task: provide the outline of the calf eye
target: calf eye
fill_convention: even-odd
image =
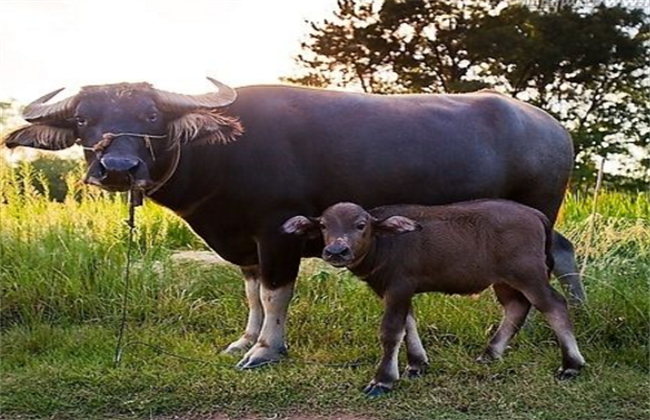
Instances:
[[[156,113],[152,113],[147,116],[147,120],[152,123],[154,123],[158,121],[159,115]]]
[[[327,229],[325,225],[326,224],[320,223],[319,224],[319,228],[324,231],[325,230]]]
[[[80,116],[76,116],[78,117],[75,117],[75,122],[78,127],[83,127],[87,125],[87,119],[84,118]]]
[[[366,222],[360,222],[356,224],[356,229],[360,231],[363,231],[366,227]]]

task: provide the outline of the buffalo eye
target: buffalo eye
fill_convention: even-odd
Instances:
[[[360,221],[362,222],[358,222],[355,227],[356,227],[357,230],[362,231],[366,228],[367,225],[365,221]]]
[[[76,116],[75,119],[75,124],[79,127],[83,127],[87,126],[88,122],[89,121],[85,118],[80,116]]]
[[[159,114],[154,112],[149,114],[148,114],[146,119],[147,119],[148,122],[153,123],[157,122],[159,118]]]
[[[325,231],[327,228],[325,224],[321,222],[320,224],[319,222],[319,228],[323,231]]]

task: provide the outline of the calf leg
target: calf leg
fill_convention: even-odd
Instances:
[[[366,395],[374,397],[382,395],[386,393],[392,389],[395,383],[399,378],[398,357],[400,345],[404,336],[406,320],[410,307],[410,299],[398,298],[389,294],[384,294],[384,303],[385,309],[381,324],[380,333],[383,350],[383,354],[374,377],[372,381],[363,389]]]
[[[248,320],[244,334],[240,338],[229,345],[224,351],[224,353],[233,354],[246,351],[257,341],[262,325],[264,318],[264,312],[260,298],[260,274],[258,265],[257,266],[243,267],[241,269],[245,279],[245,290],[249,309]]]
[[[582,304],[586,302],[586,296],[580,276],[573,245],[569,240],[554,230],[553,239],[553,256],[555,263],[553,273],[566,291],[570,304]]]
[[[543,313],[557,337],[562,353],[562,365],[558,370],[557,375],[560,380],[570,379],[578,375],[581,369],[585,365],[585,361],[578,348],[577,341],[574,334],[572,322],[571,322],[566,301],[562,295],[558,292],[546,281],[540,281],[531,284],[530,282],[523,287],[521,291],[526,297],[539,311]]]
[[[418,377],[424,373],[428,364],[428,359],[424,348],[421,342],[417,329],[417,324],[411,307],[408,313],[406,320],[405,331],[405,338],[407,350],[407,355],[408,365],[404,375],[411,378]]]
[[[488,344],[482,355],[477,358],[478,363],[488,363],[501,358],[511,339],[523,325],[530,310],[531,304],[522,293],[505,284],[495,284],[493,287],[496,295],[504,310],[504,315],[500,325],[496,332]]]

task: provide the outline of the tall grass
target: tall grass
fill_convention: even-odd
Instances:
[[[185,356],[214,361],[215,365],[193,365],[148,348],[129,347],[126,358],[131,370],[113,371],[110,364],[115,329],[119,322],[128,231],[126,198],[80,185],[82,169],[67,175],[68,195],[63,202],[48,201],[46,181],[28,163],[15,168],[0,166],[0,270],[3,389],[3,410],[40,417],[78,418],[101,417],[110,414],[145,416],[215,408],[238,415],[252,410],[265,414],[292,409],[364,412],[387,418],[424,418],[413,414],[426,407],[454,418],[482,418],[504,413],[513,419],[523,409],[525,418],[642,418],[650,412],[643,391],[647,385],[650,317],[650,194],[602,193],[593,217],[591,197],[568,195],[558,229],[573,241],[579,255],[589,254],[585,284],[590,304],[573,310],[579,342],[589,363],[585,379],[573,388],[556,389],[547,383],[560,357],[550,330],[539,317],[515,339],[506,363],[491,369],[468,363],[484,346],[501,314],[492,293],[485,293],[477,300],[431,294],[417,297],[415,304],[422,336],[436,373],[416,382],[399,384],[409,391],[386,406],[374,406],[353,396],[343,398],[351,384],[362,386],[380,353],[376,332],[382,305],[362,283],[343,271],[330,269],[316,261],[304,262],[289,319],[288,340],[295,363],[261,376],[240,376],[230,369],[235,360],[216,357],[214,352],[239,336],[246,317],[240,274],[234,267],[171,263],[170,254],[177,249],[205,249],[204,245],[177,216],[149,202],[137,209],[133,268],[128,321],[135,340],[158,345]],[[524,390],[518,381],[505,379],[513,372],[530,387]],[[413,394],[419,398],[418,407],[412,405]],[[592,224],[595,236],[588,239]]]
[[[5,328],[15,323],[27,323],[43,321],[62,321],[83,322],[113,315],[122,291],[123,272],[129,231],[126,222],[128,210],[124,196],[87,188],[78,182],[82,175],[81,169],[67,176],[68,194],[63,203],[48,200],[47,185],[27,162],[16,168],[2,167],[0,175],[0,219],[2,223],[0,247],[3,303],[0,313],[0,320]],[[147,203],[138,212],[138,226],[135,235],[135,258],[140,264],[133,292],[149,298],[141,302],[150,309],[161,285],[159,279],[168,277],[154,276],[151,266],[165,256],[171,249],[203,247],[202,243],[181,221],[160,207]]]

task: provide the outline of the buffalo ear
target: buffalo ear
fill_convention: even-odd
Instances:
[[[53,151],[65,149],[74,145],[77,138],[73,129],[68,128],[64,128],[41,124],[29,124],[31,125],[22,126],[6,135],[2,140],[3,144],[10,148],[21,146]]]
[[[244,130],[238,119],[223,114],[217,110],[197,110],[180,116],[169,123],[168,129],[170,138],[174,140],[179,140],[183,143],[192,142],[201,142],[211,144],[225,144],[236,140],[239,136],[243,134]]]
[[[281,231],[286,234],[290,234],[300,236],[316,237],[320,234],[319,229],[319,218],[310,218],[303,216],[294,216],[286,221],[281,227]]]
[[[402,216],[392,216],[385,219],[372,221],[373,232],[379,235],[395,235],[422,230],[422,226],[412,219]]]

